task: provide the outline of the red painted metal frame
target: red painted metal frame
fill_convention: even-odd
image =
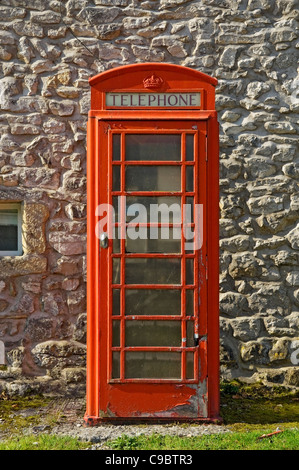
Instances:
[[[204,276],[204,272],[199,275],[199,252],[197,251],[192,254],[184,254],[184,238],[181,237],[181,254],[140,253],[125,253],[125,242],[123,238],[121,253],[114,254],[110,245],[108,253],[109,261],[109,280],[112,277],[112,259],[120,259],[122,268],[121,282],[112,286],[121,290],[121,311],[119,316],[112,316],[112,293],[109,298],[109,317],[114,321],[120,321],[121,340],[122,346],[112,347],[112,334],[110,321],[109,347],[110,351],[119,351],[121,356],[121,373],[119,379],[111,379],[111,368],[112,360],[110,356],[108,378],[110,383],[151,382],[158,383],[178,383],[178,380],[154,379],[124,379],[124,372],[125,367],[124,358],[125,351],[179,351],[182,355],[182,375],[180,383],[198,383],[198,347],[186,347],[182,340],[182,347],[124,347],[124,341],[125,336],[124,329],[124,321],[137,320],[149,321],[154,320],[164,321],[171,320],[180,321],[182,328],[181,336],[186,339],[186,321],[193,321],[195,332],[199,334],[199,278]],[[160,258],[181,259],[181,286],[176,286],[181,292],[181,316],[137,316],[131,317],[124,314],[125,307],[124,300],[125,289],[140,289],[144,288],[153,289],[173,288],[173,285],[152,284],[148,285],[125,284],[123,280],[125,278],[124,267],[125,260],[134,258]],[[170,124],[171,129],[166,130],[169,126],[168,122],[163,124],[163,129],[150,129],[148,124],[137,124],[137,129],[133,130],[130,123],[122,121],[122,127],[128,127],[127,131],[110,130],[109,133],[121,134],[121,143],[126,135],[143,133],[176,134],[181,136],[181,147],[182,161],[167,162],[168,165],[181,167],[181,191],[162,192],[136,191],[126,192],[124,187],[125,177],[125,169],[127,165],[143,166],[164,165],[164,161],[125,161],[124,156],[124,147],[122,143],[122,156],[121,161],[113,161],[110,157],[109,170],[115,166],[120,166],[122,175],[122,186],[120,191],[112,191],[112,171],[110,171],[108,192],[110,196],[108,203],[112,204],[112,195],[129,196],[150,196],[154,194],[161,196],[179,196],[183,205],[186,197],[194,197],[195,203],[199,203],[199,196],[197,191],[185,191],[186,177],[185,166],[194,168],[194,188],[198,187],[199,163],[199,151],[204,154],[205,148],[199,149],[198,132],[189,127],[185,131],[183,122],[176,122],[176,129]],[[185,317],[185,291],[190,288],[194,290],[194,317]],[[194,147],[195,153],[193,162],[186,162],[185,157],[185,138],[186,134],[194,136]],[[186,259],[194,260],[194,285],[185,286],[186,269],[185,264]],[[186,379],[186,352],[194,352],[194,379]],[[202,198],[205,194],[205,180],[200,184]],[[202,295],[202,311],[206,313],[205,300],[206,296]],[[201,133],[206,133],[205,126],[201,122]],[[205,328],[206,321],[201,321],[201,329]],[[205,257],[205,250],[201,250],[200,254]],[[203,148],[206,142],[204,137],[202,145]],[[150,226],[151,224],[139,224]],[[175,224],[169,224],[170,228]],[[164,225],[160,223],[156,226]],[[205,331],[201,336],[207,333]],[[180,131],[176,130],[180,127]]]
[[[122,418],[133,420],[143,419],[209,421],[219,420],[219,317],[218,297],[219,293],[218,214],[219,201],[218,178],[218,145],[219,133],[214,99],[216,80],[193,70],[167,64],[141,64],[117,68],[99,75],[90,80],[92,91],[91,107],[88,124],[88,161],[87,165],[88,185],[87,304],[88,317],[87,332],[87,405],[84,423],[91,425],[108,420],[118,420]],[[207,273],[206,287],[207,293],[205,309],[206,315],[200,317],[200,335],[204,337],[197,348],[201,364],[207,364],[204,373],[206,380],[207,411],[205,415],[189,416],[172,411],[181,404],[186,404],[186,397],[194,398],[196,384],[180,383],[168,381],[162,384],[134,380],[130,383],[111,383],[113,389],[107,397],[100,384],[108,384],[107,373],[104,363],[109,364],[109,344],[104,332],[109,331],[108,316],[100,313],[108,301],[107,296],[109,285],[107,273],[108,259],[108,250],[101,250],[100,256],[99,241],[95,235],[96,208],[100,202],[108,202],[107,177],[110,173],[109,166],[110,149],[106,143],[110,129],[113,123],[121,129],[125,122],[142,123],[148,129],[155,127],[155,123],[168,122],[168,129],[177,129],[178,123],[193,121],[207,134],[207,140],[201,139],[206,145],[206,161],[200,160],[202,167],[198,173],[206,172],[207,183],[205,188],[206,196],[206,258],[202,264]],[[105,92],[119,90],[119,82],[123,83],[123,91],[145,91],[140,84],[147,73],[152,71],[166,78],[167,89],[185,91],[189,89],[204,90],[203,105],[206,109],[192,111],[157,109],[119,110],[105,109]],[[120,403],[117,416],[109,407],[109,400],[119,399],[119,387],[126,385],[127,397],[131,392],[138,395],[144,411],[139,416],[129,403]],[[159,403],[153,400],[153,392]],[[143,284],[140,288],[148,288]],[[158,164],[168,164],[166,161]],[[156,412],[163,409],[162,413]]]

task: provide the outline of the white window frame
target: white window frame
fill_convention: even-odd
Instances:
[[[11,209],[16,210],[17,208],[18,214],[17,218],[18,222],[18,249],[14,251],[8,251],[0,250],[0,257],[9,256],[20,256],[23,254],[22,237],[22,216],[21,203],[1,203],[0,201],[0,213],[2,209],[8,210],[6,209]]]

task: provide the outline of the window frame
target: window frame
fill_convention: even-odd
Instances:
[[[13,202],[15,203],[2,203],[1,201],[0,206],[0,214],[2,209],[6,209],[4,210],[11,209],[17,209],[18,213],[17,215],[18,239],[18,249],[16,250],[0,250],[0,257],[10,256],[14,257],[15,256],[21,256],[23,253],[22,232],[22,210],[21,203]]]

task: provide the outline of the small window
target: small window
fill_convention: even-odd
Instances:
[[[22,233],[21,208],[21,204],[15,203],[9,203],[5,204],[0,203],[0,256],[17,256],[22,254]]]

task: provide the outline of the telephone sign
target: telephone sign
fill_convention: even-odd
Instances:
[[[137,107],[149,107],[170,108],[183,107],[181,108],[192,107],[200,107],[201,101],[201,93],[106,93],[106,106],[110,108],[117,107],[115,108],[130,107],[130,108]]]
[[[214,421],[219,419],[219,404],[218,233],[218,126],[215,108],[215,88],[217,80],[200,72],[176,65],[149,63],[125,66],[104,72],[90,79],[91,101],[88,124],[88,180],[87,305],[87,405],[85,421],[89,426],[105,421],[152,420]]]

